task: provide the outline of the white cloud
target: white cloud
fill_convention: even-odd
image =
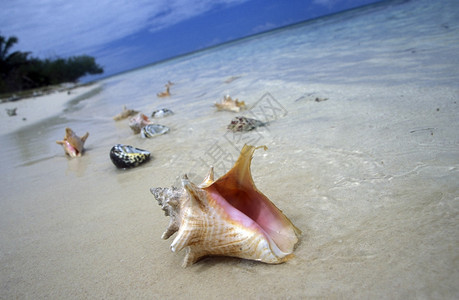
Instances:
[[[218,6],[239,4],[247,0],[141,0],[96,0],[69,1],[65,0],[15,0],[15,1],[0,1],[0,35],[7,36],[15,35],[19,38],[19,48],[23,51],[32,51],[34,55],[47,56],[54,54],[65,55],[92,51],[108,43],[128,36],[146,28],[151,31],[157,31],[204,13]]]

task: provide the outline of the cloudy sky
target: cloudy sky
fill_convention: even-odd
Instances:
[[[105,75],[109,75],[221,43],[268,30],[371,3],[378,0],[134,0],[10,0],[0,0],[0,36],[18,36],[19,42],[13,50],[28,51],[32,52],[32,56],[44,58],[63,57],[86,54],[96,57],[96,62],[104,67]]]

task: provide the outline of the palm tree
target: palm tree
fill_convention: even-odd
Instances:
[[[30,52],[25,52],[17,51],[9,53],[13,46],[18,42],[18,38],[14,36],[7,38],[0,35],[0,93],[23,90],[51,84],[56,84],[68,81],[76,81],[81,77],[90,74],[99,74],[103,73],[103,68],[96,64],[94,58],[86,55],[71,57],[67,59],[60,58],[53,60],[47,59],[43,60],[36,58],[29,58]]]
[[[24,52],[16,51],[10,54],[9,53],[10,49],[18,42],[18,37],[12,36],[7,39],[0,35],[0,73],[6,73],[10,70],[12,66],[17,64],[22,63],[27,60],[27,56],[31,53],[29,52]]]
[[[14,36],[10,37],[7,39],[4,38],[6,37],[0,36],[0,61],[6,61],[10,56],[14,54],[15,53],[8,55],[8,53],[12,46],[18,42],[18,38]]]
[[[17,51],[10,53],[11,48],[18,42],[18,38],[14,36],[7,38],[0,35],[0,92],[5,92],[13,90],[18,90],[22,89],[22,83],[23,71],[20,70],[20,66],[26,65],[28,61],[28,56],[31,52],[23,52]]]

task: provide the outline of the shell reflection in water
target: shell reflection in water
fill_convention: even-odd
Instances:
[[[119,168],[131,168],[136,167],[141,164],[149,160],[150,158],[150,152],[128,145],[116,144],[118,145],[113,146],[110,152],[110,158],[115,166]]]
[[[232,169],[218,180],[214,181],[212,168],[203,183],[196,185],[189,181],[186,175],[182,178],[183,188],[151,188],[152,193],[170,220],[167,230],[163,233],[162,238],[167,239],[177,231],[177,235],[171,245],[171,250],[175,252],[185,248],[186,254],[182,267],[189,266],[203,257],[211,255],[229,256],[259,261],[272,264],[282,263],[292,257],[295,244],[301,231],[295,227],[289,219],[263,194],[256,187],[251,176],[250,167],[252,157],[256,147],[245,145],[242,150],[240,156]]]
[[[157,124],[151,124],[147,125],[141,129],[141,136],[144,138],[149,138],[161,135],[167,133],[169,130],[169,128],[163,125]]]

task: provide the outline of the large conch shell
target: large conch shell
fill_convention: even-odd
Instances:
[[[167,216],[171,217],[167,230],[163,233],[162,238],[167,239],[176,232],[178,233],[171,245],[171,250],[175,252],[185,248],[186,254],[182,267],[188,266],[205,256],[214,255],[238,257],[273,264],[281,263],[291,258],[294,247],[298,240],[298,236],[301,232],[291,222],[271,201],[256,188],[251,175],[250,168],[251,160],[256,147],[245,145],[242,150],[238,159],[233,168],[226,174],[215,181],[212,168],[204,181],[198,186],[189,181],[186,175],[182,178],[183,189],[173,188],[151,188],[152,193]]]
[[[80,137],[79,137],[74,133],[72,129],[66,127],[65,132],[65,136],[63,140],[61,141],[56,141],[56,143],[62,145],[65,152],[67,154],[71,157],[77,157],[81,156],[84,150],[84,144],[89,135],[88,131],[84,136]]]

